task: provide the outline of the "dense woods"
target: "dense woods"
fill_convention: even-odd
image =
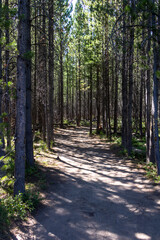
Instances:
[[[121,136],[121,144],[130,156],[133,150],[132,142],[133,136],[146,141],[146,162],[156,163],[158,176],[160,173],[159,130],[160,105],[159,100],[160,58],[160,0],[134,0],[128,1],[115,0],[111,1],[105,0],[77,0],[73,12],[73,3],[68,0],[0,0],[0,134],[1,140],[0,153],[2,157],[8,152],[14,151],[14,140],[15,142],[15,173],[14,194],[25,193],[25,165],[34,166],[33,140],[36,132],[39,132],[50,150],[54,145],[54,128],[58,126],[62,128],[69,124],[88,125],[91,136],[96,125],[96,133],[104,132],[110,140],[115,135]]]

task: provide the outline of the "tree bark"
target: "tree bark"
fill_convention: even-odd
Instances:
[[[61,108],[60,112],[61,116],[61,120],[60,127],[62,128],[64,127],[63,123],[64,115],[64,107],[63,92],[63,43],[62,34],[60,31],[60,81],[61,85],[60,94],[61,98],[60,96],[60,104]],[[61,30],[61,27],[60,28]]]
[[[117,122],[118,112],[117,114],[118,110],[118,57],[116,52],[115,65],[115,94],[114,109],[114,132],[116,135],[117,131]]]
[[[33,115],[32,113],[33,117],[33,137],[35,134],[35,130],[37,122],[37,7],[36,0],[34,0],[34,4],[35,18],[35,29],[34,27],[35,34],[34,32],[35,38],[35,50],[34,67],[34,75],[33,92]]]
[[[19,21],[18,28],[18,49],[19,53],[17,61],[17,97],[16,102],[17,106],[16,111],[16,131],[15,154],[15,176],[14,191],[14,195],[25,192],[25,153],[26,147],[25,149],[26,117],[26,90],[27,74],[26,74],[28,67],[27,68],[28,61],[26,57],[26,56],[28,49],[28,37],[29,33],[27,32],[29,23],[28,15],[28,11],[30,7],[30,1],[28,0],[19,0],[18,5],[18,17]]]
[[[97,113],[97,134],[101,133],[100,132],[100,86],[99,71],[99,67],[97,64],[97,95],[96,99]]]
[[[49,105],[48,122],[48,132],[47,137],[48,135],[47,142],[48,148],[50,149],[51,145],[51,141],[52,143],[54,141],[53,126],[53,102],[54,84],[53,86],[54,80],[54,19],[53,21],[54,13],[54,2],[55,1],[51,0],[49,2],[49,101],[48,99]]]
[[[147,70],[146,88],[146,163],[149,163],[151,159],[154,161],[153,159],[154,157],[155,156],[150,153],[154,152],[150,150],[154,147],[152,145],[153,141],[151,141],[152,136],[151,138],[152,129],[153,129],[151,125],[151,105],[150,96],[151,92],[150,87],[151,89],[150,78],[150,74],[151,76],[150,70],[150,66]],[[148,35],[147,52],[147,64],[149,67],[151,63],[149,54],[151,47],[151,39],[150,41],[151,33],[150,24],[151,18],[149,18],[148,25]]]
[[[126,18],[124,14],[123,19],[123,49],[122,66],[122,146],[125,148],[127,148],[127,85],[126,68],[126,22],[125,24]],[[123,1],[123,10],[125,7],[125,1]]]
[[[0,130],[0,142],[1,140],[0,145],[0,157],[4,155],[4,150],[3,152],[4,144],[4,139],[3,134],[1,128]],[[2,117],[1,119],[2,111],[2,94],[3,94],[1,86],[0,87],[0,124],[2,124]],[[0,43],[0,79],[2,79],[2,48]],[[0,11],[1,13],[2,2],[1,0],[0,1]],[[0,40],[2,36],[2,32],[0,28]]]
[[[157,70],[158,58],[158,51],[157,44],[155,41],[155,39],[157,39],[155,31],[156,29],[155,17],[155,13],[153,13],[152,16],[152,21],[153,37],[154,41],[153,42],[153,54],[154,58],[153,69],[153,103],[152,112],[154,119],[154,127],[153,125],[154,133],[154,141],[155,157],[157,165],[158,175],[160,175],[160,160],[159,143],[158,125],[158,80],[156,74]],[[155,0],[153,0],[154,5],[155,4]]]
[[[5,77],[6,87],[5,92],[6,90],[5,95],[5,111],[7,115],[7,129],[6,127],[7,133],[7,147],[9,147],[11,146],[10,125],[10,118],[9,107],[10,103],[9,90],[8,86],[9,78],[9,51],[7,48],[5,51]],[[5,8],[6,10],[5,19],[7,23],[9,20],[9,4],[8,0],[5,0]],[[9,26],[10,25],[6,24],[5,32],[6,44],[7,46],[9,43]]]
[[[26,42],[26,52],[28,56],[27,55],[26,65],[27,63],[26,76],[26,161],[28,166],[33,166],[34,164],[33,144],[32,123],[32,106],[31,95],[32,91],[31,86],[31,55],[30,57],[31,51],[31,34],[30,15],[30,5],[29,5],[26,12],[26,17],[27,21],[26,28],[26,36],[25,34]]]
[[[128,155],[131,155],[132,149],[132,106],[133,96],[132,98],[133,92],[133,70],[134,52],[134,27],[131,27],[130,32],[130,38],[129,55],[129,94],[128,111],[128,132],[127,145]],[[134,0],[131,1],[131,6],[134,12],[135,5]],[[131,26],[133,26],[134,22],[132,14],[131,17]]]
[[[78,62],[78,68],[79,72],[78,77],[78,89],[79,87],[78,92],[79,98],[78,96],[79,101],[77,102],[79,102],[79,106],[77,107],[79,107],[78,116],[78,125],[80,125],[81,119],[81,51],[80,44],[80,40],[79,38],[78,49],[78,56],[79,54],[78,59],[79,57]]]
[[[93,102],[92,97],[93,94],[92,89],[92,66],[90,66],[90,135],[92,135],[92,106]]]

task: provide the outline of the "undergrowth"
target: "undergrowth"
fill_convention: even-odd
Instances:
[[[43,174],[38,165],[35,165],[35,167],[30,168],[26,166],[26,190],[25,194],[23,194],[19,193],[18,195],[14,196],[13,197],[14,181],[14,154],[11,154],[11,155],[4,159],[3,162],[4,163],[0,170],[1,176],[2,176],[0,182],[0,195],[1,193],[0,200],[0,231],[2,232],[6,229],[7,229],[11,222],[18,219],[20,220],[24,220],[27,216],[28,212],[32,212],[35,208],[36,209],[42,199],[40,196],[40,190],[46,187],[46,182],[44,174]]]
[[[145,164],[145,166],[143,163],[143,168],[144,168],[146,172],[146,176],[150,179],[154,180],[155,183],[160,183],[160,176],[157,175],[157,171],[156,164],[155,164],[151,162],[149,164]]]

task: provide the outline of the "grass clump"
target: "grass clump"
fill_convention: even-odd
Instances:
[[[150,179],[154,180],[155,183],[160,183],[160,176],[157,175],[157,171],[156,164],[155,164],[151,162],[149,163],[144,165],[143,168],[144,168],[146,172],[146,176]]]

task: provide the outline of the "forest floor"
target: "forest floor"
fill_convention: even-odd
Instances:
[[[158,190],[158,186],[154,186],[150,181],[145,178],[143,170],[136,168],[132,161],[116,157],[110,150],[110,145],[104,141],[97,138],[89,137],[87,128],[77,128],[75,129],[56,130],[56,145],[54,148],[54,152],[49,154],[44,152],[38,154],[37,158],[47,176],[48,187],[45,193],[45,198],[42,202],[41,207],[26,221],[15,228],[11,230],[12,239],[23,240],[27,239],[40,240],[47,240],[51,239],[56,240],[131,240],[137,239],[150,240],[160,240],[160,194]]]

